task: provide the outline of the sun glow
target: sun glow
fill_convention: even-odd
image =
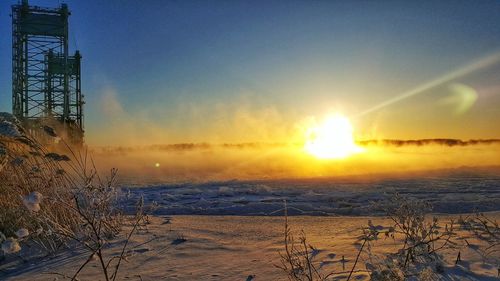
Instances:
[[[348,118],[338,114],[326,118],[324,122],[318,126],[314,126],[307,131],[306,137],[305,150],[309,153],[321,159],[343,159],[355,153],[362,152],[362,149],[356,145],[353,135],[353,128]]]

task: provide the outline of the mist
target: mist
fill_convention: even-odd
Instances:
[[[182,144],[124,147],[92,147],[91,152],[100,171],[104,172],[112,168],[117,168],[124,184],[133,185],[184,182],[200,182],[226,180],[298,179],[305,178],[348,177],[411,176],[415,173],[426,171],[434,171],[456,169],[467,170],[480,168],[495,171],[500,170],[500,145],[498,141],[484,141],[464,142],[460,145],[449,145],[450,141],[429,141],[369,142],[363,146],[364,152],[342,159],[330,160],[318,159],[306,153],[300,144],[270,143],[246,143],[232,144],[186,143]]]

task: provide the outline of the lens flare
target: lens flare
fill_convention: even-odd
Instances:
[[[426,82],[414,88],[400,94],[394,97],[372,107],[356,115],[355,117],[363,116],[381,109],[388,106],[406,99],[423,93],[431,89],[454,80],[472,73],[483,69],[488,68],[499,63],[500,61],[500,51],[493,54],[478,60],[470,64],[429,81]]]
[[[447,105],[454,106],[454,112],[457,116],[465,113],[470,110],[477,100],[478,99],[478,95],[477,91],[473,88],[467,85],[459,83],[454,83],[448,87],[451,93],[446,97],[440,100],[440,103]]]
[[[343,159],[355,153],[359,153],[363,150],[355,144],[353,133],[353,128],[348,118],[347,118],[338,114],[326,118],[322,125],[311,127],[307,132],[306,137],[305,150],[318,158],[325,159]]]

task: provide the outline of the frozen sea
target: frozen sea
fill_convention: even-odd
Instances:
[[[500,211],[500,174],[494,170],[489,172],[467,169],[456,169],[458,170],[422,173],[410,176],[388,176],[337,178],[328,178],[244,181],[236,180],[209,182],[172,183],[168,184],[155,183],[149,184],[123,183],[121,189],[130,200],[143,196],[146,202],[155,202],[157,206],[154,211],[154,215],[219,215],[268,216],[283,215],[285,200],[289,215],[333,216],[337,215],[360,216],[383,215],[383,202],[397,193],[403,196],[428,201],[432,206],[433,213],[455,214],[477,212]]]

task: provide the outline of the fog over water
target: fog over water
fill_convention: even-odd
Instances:
[[[318,159],[308,154],[300,144],[276,144],[254,143],[226,144],[185,144],[136,147],[94,147],[91,152],[98,169],[105,173],[112,168],[117,168],[120,179],[125,186],[141,186],[155,184],[182,183],[200,183],[212,181],[329,178],[377,178],[426,176],[430,171],[451,170],[458,169],[464,171],[483,169],[498,174],[500,163],[500,146],[495,140],[485,141],[431,140],[408,141],[392,141],[366,142],[363,146],[364,152],[352,155],[344,159]]]

